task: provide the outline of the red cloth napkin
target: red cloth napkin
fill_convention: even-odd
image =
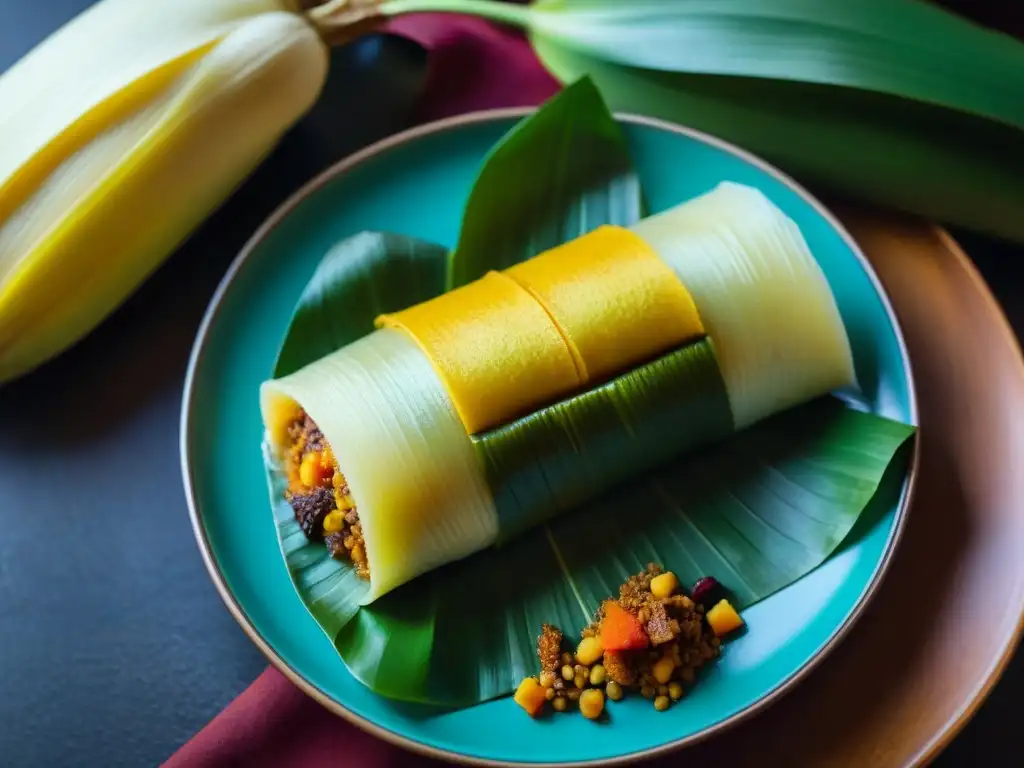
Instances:
[[[541,65],[521,33],[472,17],[443,14],[413,14],[390,21],[387,31],[410,38],[431,52],[426,90],[416,117],[425,122],[471,111],[504,107],[536,105],[546,100],[560,88],[559,84]]]
[[[444,763],[413,755],[376,738],[335,716],[299,690],[277,670],[269,667],[254,683],[164,764],[170,768],[205,766],[234,766],[278,768],[336,766],[429,768]],[[540,104],[559,89],[559,85],[541,66],[520,33],[476,19],[445,14],[418,14],[391,21],[387,30],[413,39],[431,52],[426,91],[417,111],[417,120],[424,122],[479,109]]]

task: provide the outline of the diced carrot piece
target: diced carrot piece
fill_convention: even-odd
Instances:
[[[642,649],[648,647],[649,639],[638,619],[614,601],[606,601],[604,605],[604,615],[600,623],[599,632],[601,645],[605,650],[616,651]]]

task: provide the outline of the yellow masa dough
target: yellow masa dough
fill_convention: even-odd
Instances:
[[[502,273],[493,272],[474,282],[397,313],[378,317],[377,326],[402,329],[415,339],[440,376],[468,433],[484,430],[576,389],[581,383],[570,353],[561,335],[545,311],[526,290]]]
[[[565,338],[584,382],[608,378],[686,342],[704,335],[704,328],[692,297],[673,271],[642,238],[629,230],[614,226],[602,226],[593,231],[508,269],[507,275],[528,290],[545,308]]]
[[[607,378],[705,333],[692,297],[676,275],[641,237],[622,227],[604,226],[502,272],[491,272],[476,281],[405,310],[377,317],[377,326],[403,330],[413,338],[436,369],[469,435],[494,427],[585,387],[591,381]]]

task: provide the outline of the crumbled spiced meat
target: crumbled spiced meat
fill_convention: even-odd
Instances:
[[[664,604],[656,599],[649,599],[645,604],[645,612],[648,617],[645,625],[645,629],[651,642],[655,646],[670,642],[675,638]]]
[[[619,603],[625,609],[637,614],[647,601],[651,599],[650,583],[653,578],[663,572],[662,568],[652,563],[648,565],[644,572],[630,577],[620,588]]]
[[[344,548],[345,533],[342,531],[330,534],[325,537],[325,543],[331,556],[338,559],[347,559],[348,555],[348,551]]]
[[[632,686],[635,682],[634,661],[628,651],[605,651],[603,657],[603,665],[606,671],[607,678],[623,686]]]
[[[332,489],[318,487],[305,494],[293,494],[288,499],[295,513],[296,518],[307,538],[317,540],[323,536],[323,519],[334,507],[334,497]]]
[[[312,421],[308,414],[304,414],[303,420],[301,428],[305,436],[305,451],[323,451],[325,443],[323,434],[319,427]]]
[[[555,672],[561,668],[561,645],[563,638],[563,633],[557,628],[552,625],[544,623],[542,627],[542,632],[537,641],[537,651],[542,671]]]
[[[571,653],[559,654],[563,634],[552,625],[544,624],[537,642],[537,651],[543,672],[532,681],[546,690],[543,697],[558,711],[567,710],[566,699],[583,702],[583,696],[595,697],[590,689],[602,689],[608,700],[619,701],[628,688],[653,701],[656,710],[663,711],[684,696],[688,687],[694,684],[701,667],[721,654],[721,641],[706,623],[703,607],[685,594],[673,593],[679,581],[670,575],[672,586],[665,590],[665,580],[656,584],[658,595],[650,590],[651,581],[664,571],[652,564],[645,571],[630,578],[620,588],[620,598],[602,601],[593,622],[580,632],[583,639],[604,636],[611,648],[605,648],[599,656],[591,656],[589,644],[585,657],[596,662],[589,666],[572,663]],[[569,664],[573,676],[570,681],[564,681],[561,667]],[[622,614],[622,609],[633,615],[636,620]],[[645,647],[638,648],[641,639]]]

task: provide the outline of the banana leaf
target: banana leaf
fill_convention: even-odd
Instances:
[[[274,378],[285,376],[349,343],[362,337],[374,330],[374,319],[380,314],[397,311],[433,297],[445,291],[448,250],[442,246],[393,233],[363,232],[337,243],[324,257],[304,291],[293,316],[288,334],[278,354],[274,370]]]
[[[531,6],[490,0],[384,0],[379,11],[388,17],[416,11],[446,11],[471,14],[524,28],[542,64],[564,84],[590,74],[613,110],[656,116],[711,132],[761,155],[804,180],[854,198],[1024,242],[1024,172],[1024,43],[919,0],[584,0],[537,0]]]
[[[682,450],[708,445],[728,437],[734,430],[731,408],[712,340],[705,337],[593,388],[481,434],[471,436],[493,492],[503,540],[523,532],[651,468],[663,465]]]
[[[503,269],[604,224],[630,225],[642,217],[642,199],[622,130],[610,114],[592,80],[583,77],[565,88],[560,97],[547,103],[529,120],[523,121],[507,133],[488,154],[466,204],[458,241],[450,264],[451,288],[471,282],[492,269]],[[537,170],[557,166],[551,175]]]
[[[713,574],[730,588],[740,609],[758,601],[815,569],[841,544],[871,502],[891,503],[891,477],[902,481],[905,452],[914,428],[852,408],[829,396],[777,415],[709,447],[674,456],[657,470],[619,484],[589,502],[536,525],[510,540],[417,578],[368,605],[359,606],[365,587],[348,564],[331,558],[323,545],[305,539],[283,494],[285,480],[267,455],[268,482],[282,551],[299,596],[331,640],[352,675],[376,692],[393,699],[446,706],[472,705],[511,692],[522,677],[536,672],[535,641],[542,622],[555,623],[572,636],[591,620],[602,599],[615,594],[619,583],[651,562],[660,562],[686,581]],[[451,261],[440,246],[365,232],[336,246],[321,264],[299,302],[282,346],[279,369],[301,366],[369,331],[375,314],[399,304],[424,300],[444,290]],[[579,429],[546,413],[551,426],[539,426],[542,443],[571,433],[580,454],[592,452],[598,462],[615,460],[606,452],[624,429],[652,426],[648,416],[621,407],[643,399],[583,393],[596,404],[591,418],[582,407],[567,415],[581,420]],[[553,163],[535,169],[550,188],[565,190],[565,198],[550,202],[569,220],[591,186],[577,187],[578,177],[559,175],[586,165]],[[520,162],[527,162],[535,143],[562,141],[563,129],[553,120],[514,151]],[[503,182],[483,169],[473,193],[487,195],[483,185]],[[494,444],[493,454],[515,457],[518,448]],[[701,371],[708,355],[695,355],[687,374]],[[548,106],[554,111],[576,101],[558,96]],[[660,413],[670,428],[681,417]],[[399,270],[423,279],[395,279]],[[725,402],[721,390],[708,401]]]

